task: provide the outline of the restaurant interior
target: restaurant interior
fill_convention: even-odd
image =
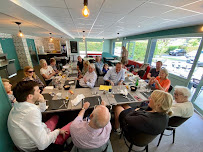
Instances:
[[[85,96],[85,100],[92,101],[91,96],[100,104],[103,99],[107,102],[107,107],[111,114],[111,123],[113,128],[115,116],[113,110],[116,105],[124,104],[128,103],[133,107],[141,106],[141,102],[148,100],[149,89],[145,88],[148,84],[148,75],[151,69],[156,67],[157,60],[162,62],[162,68],[168,69],[170,83],[169,94],[174,95],[174,86],[183,86],[188,88],[191,92],[191,96],[188,101],[192,103],[194,110],[194,114],[187,120],[183,123],[169,130],[165,129],[165,134],[169,135],[176,127],[175,140],[174,144],[172,136],[163,136],[159,146],[157,146],[160,136],[159,135],[147,144],[149,152],[202,152],[203,144],[203,103],[203,0],[95,0],[1,0],[0,3],[0,108],[0,151],[5,152],[10,152],[18,151],[9,134],[7,125],[8,115],[13,106],[10,101],[3,85],[2,79],[8,79],[13,88],[19,82],[23,80],[25,74],[24,69],[27,66],[33,67],[35,73],[44,85],[42,93],[47,101],[48,108],[42,114],[42,120],[46,122],[53,114],[59,115],[62,121],[61,126],[74,120],[78,113],[84,105],[83,100],[75,105],[70,102],[81,94]],[[114,86],[108,85],[104,79],[105,75],[100,75],[97,69],[95,69],[97,76],[94,86],[89,88],[77,88],[78,66],[78,56],[89,63],[96,65],[97,58],[100,58],[102,62],[108,64],[110,70],[123,60],[123,46],[128,51],[127,62],[122,66],[125,71],[125,79],[121,86]],[[44,78],[40,71],[41,67],[40,62],[44,59],[50,66],[50,59],[55,59],[57,69],[60,71],[51,83],[47,83],[47,78]],[[111,145],[114,152],[125,152],[130,151],[129,146],[131,142],[127,141],[127,145],[124,137],[118,135],[112,130],[110,136]],[[62,151],[66,152],[71,151],[73,144],[69,140],[62,150],[60,150],[55,147],[54,151]],[[118,93],[126,90],[128,91],[127,95],[123,96],[123,100],[119,99]],[[57,100],[62,100],[56,109],[56,104],[48,102],[50,96],[52,101]],[[87,112],[86,116],[90,114],[94,107],[92,105]],[[136,86],[137,91],[132,91],[132,86]],[[86,5],[89,10],[82,10]],[[57,82],[58,87],[55,87]]]

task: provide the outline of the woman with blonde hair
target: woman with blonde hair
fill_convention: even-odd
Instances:
[[[43,90],[44,86],[43,82],[41,81],[39,77],[35,74],[35,70],[30,66],[26,66],[25,68],[24,66],[24,74],[25,78],[24,76],[23,81],[30,81],[30,80],[34,81],[39,84],[40,91],[41,90]]]
[[[45,80],[47,86],[50,82],[51,82],[54,77],[54,76],[56,73],[51,66],[47,66],[47,63],[45,59],[41,59],[40,62],[40,66],[43,68],[40,69],[40,73]]]
[[[117,106],[115,108],[115,128],[118,133],[120,131],[119,124],[120,126],[124,132],[129,133],[137,134],[138,133],[143,132],[148,134],[157,135],[163,132],[166,127],[167,127],[168,123],[168,110],[169,112],[172,105],[173,99],[172,95],[166,92],[159,90],[155,90],[151,95],[149,98],[148,111],[141,108],[134,109],[127,105]]]
[[[168,92],[168,90],[170,86],[171,83],[169,79],[168,78],[169,73],[168,73],[167,69],[163,68],[165,69],[161,69],[159,74],[160,75],[155,78],[150,79],[149,84],[150,85],[154,84],[155,82],[155,89],[162,90]]]

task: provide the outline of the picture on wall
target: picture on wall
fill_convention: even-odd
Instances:
[[[49,49],[51,51],[55,50],[54,43],[48,43]]]
[[[78,53],[77,45],[77,41],[70,41],[71,53]]]

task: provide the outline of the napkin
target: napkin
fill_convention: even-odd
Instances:
[[[82,94],[81,94],[77,95],[77,97],[75,99],[71,100],[72,106],[76,106],[81,100],[85,98],[86,97]]]
[[[55,88],[52,86],[47,86],[43,89],[48,89],[53,90]]]
[[[70,81],[69,84],[72,84],[76,81]]]
[[[126,97],[128,94],[128,93],[127,89],[123,89],[125,90],[121,90],[121,94],[125,95]]]

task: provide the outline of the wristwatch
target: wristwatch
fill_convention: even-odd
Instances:
[[[83,106],[82,109],[82,110],[86,110]]]

